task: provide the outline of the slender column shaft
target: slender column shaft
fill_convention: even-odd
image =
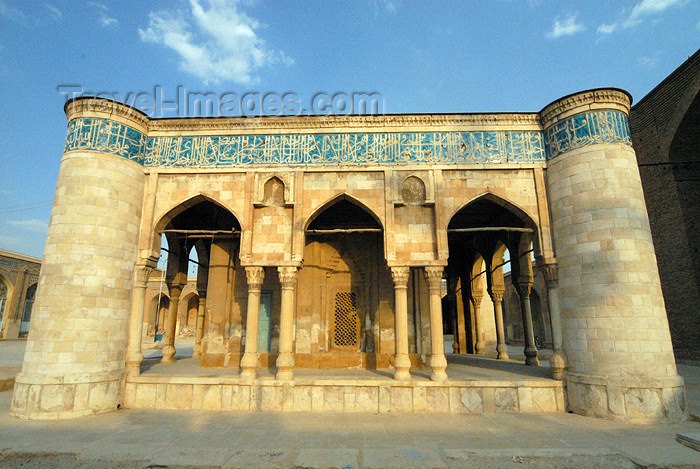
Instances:
[[[509,358],[507,351],[507,346],[505,340],[505,334],[503,317],[502,304],[503,296],[504,292],[501,290],[493,290],[491,293],[491,298],[494,304],[494,310],[496,327],[497,341],[497,358],[500,360],[505,360]]]
[[[248,286],[246,333],[245,351],[241,363],[242,372],[240,378],[250,380],[256,378],[256,370],[258,363],[258,353],[257,348],[258,328],[261,288],[264,277],[264,268],[257,266],[245,267]]]
[[[480,333],[478,326],[480,321],[479,320],[480,307],[482,300],[482,296],[473,296],[473,303],[472,301],[473,312],[472,316],[474,319],[474,326],[475,347],[475,351],[477,355],[485,355],[485,348],[484,341]]]
[[[430,364],[432,369],[431,380],[436,381],[443,381],[447,380],[446,368],[447,364],[444,352],[441,289],[441,285],[443,273],[443,267],[425,267],[425,274],[429,289],[431,340],[431,357]]]
[[[533,366],[539,366],[538,354],[535,344],[532,318],[530,302],[530,295],[531,283],[518,283],[516,286],[519,294],[524,331],[525,347],[524,353],[526,357],[526,365]]]
[[[453,353],[459,353],[459,333],[457,313],[458,310],[457,305],[457,294],[456,296],[457,279],[452,273],[448,273],[447,285],[448,289],[449,307],[449,317],[452,322],[453,334],[453,343],[452,347]]]
[[[195,343],[193,349],[193,357],[197,358],[201,356],[201,344],[203,336],[205,314],[206,302],[206,297],[200,292],[199,300],[198,305],[198,310],[196,326],[195,339]]]
[[[281,304],[280,325],[279,354],[276,362],[277,370],[277,379],[284,380],[291,380],[293,377],[294,359],[293,352],[293,326],[295,301],[294,300],[295,287],[297,279],[297,268],[292,266],[287,266],[283,267],[278,267],[278,273],[281,286]]]
[[[162,359],[162,363],[174,363],[174,356],[176,351],[174,346],[179,302],[182,286],[180,285],[176,285],[171,288],[170,304],[165,324],[165,345],[162,350],[163,357]]]
[[[394,379],[399,380],[410,380],[410,360],[408,354],[408,340],[407,283],[409,275],[409,267],[392,267],[391,269],[395,292],[395,341],[396,347],[394,365],[395,368]]]
[[[543,267],[543,272],[547,286],[549,303],[550,319],[554,352],[550,360],[550,366],[552,370],[554,379],[560,380],[563,379],[564,373],[566,366],[566,358],[563,347],[563,339],[560,308],[559,303],[558,280],[558,273],[556,264],[548,264]]]
[[[126,356],[126,372],[128,377],[137,376],[140,374],[140,367],[143,357],[141,345],[142,341],[144,309],[146,286],[147,281],[151,268],[146,266],[137,266],[135,272],[135,281],[130,312],[129,327],[129,339]]]

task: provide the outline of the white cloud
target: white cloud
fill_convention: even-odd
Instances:
[[[614,23],[610,24],[602,24],[597,28],[597,32],[601,34],[610,34],[614,32],[617,29],[618,25],[617,23]]]
[[[577,14],[573,14],[562,20],[556,18],[552,31],[547,34],[548,37],[553,38],[559,38],[565,36],[569,36],[583,31],[587,28],[581,23],[577,23],[576,20]]]
[[[229,80],[242,84],[250,84],[256,81],[254,72],[261,67],[274,63],[290,64],[294,62],[282,52],[267,49],[263,40],[257,35],[256,30],[260,28],[260,23],[239,10],[237,5],[241,1],[210,0],[203,6],[199,0],[190,0],[190,11],[159,11],[150,13],[148,29],[139,29],[140,38],[144,41],[163,45],[177,52],[180,57],[179,65],[182,70],[199,77],[205,82],[217,82]]]
[[[46,3],[45,5],[46,7],[54,18],[54,19],[58,20],[62,19],[63,15],[62,11],[53,5]]]
[[[45,233],[48,228],[48,223],[45,221],[37,219],[28,219],[26,220],[11,220],[6,223],[10,224],[10,225],[26,229],[26,230],[35,232],[40,233]]]
[[[396,12],[397,8],[397,6],[395,2],[391,0],[380,0],[380,3],[382,3],[387,13],[392,13]]]
[[[17,8],[8,5],[2,0],[0,0],[0,16],[4,17],[8,19],[21,19],[25,17],[25,15],[22,11]]]
[[[651,17],[659,14],[671,7],[685,4],[688,0],[641,0],[633,7],[629,15],[621,21],[610,24],[602,24],[598,27],[597,32],[603,34],[610,34],[621,27],[626,29],[637,26],[643,22],[645,18]]]
[[[1,235],[0,233],[0,246],[14,247],[22,245],[21,244],[21,239],[17,237],[11,236]]]
[[[641,23],[645,17],[657,14],[673,6],[686,3],[686,0],[642,0],[634,6],[628,18],[623,23],[623,27],[630,27],[635,26]]]
[[[101,3],[89,1],[87,4],[97,9],[98,13],[98,18],[100,23],[103,27],[118,26],[119,23],[117,19],[109,15],[109,10],[107,6]]]
[[[654,57],[643,56],[639,58],[639,63],[643,66],[645,66],[649,68],[654,68],[658,64],[659,60],[658,58]]]

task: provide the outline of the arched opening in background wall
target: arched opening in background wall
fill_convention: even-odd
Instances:
[[[22,313],[20,328],[20,337],[25,337],[29,331],[30,324],[32,312],[33,307],[37,288],[37,284],[32,284],[27,290],[25,297]]]
[[[353,354],[376,354],[381,348],[381,340],[377,333],[380,327],[382,306],[386,307],[393,292],[390,276],[383,253],[383,228],[377,217],[359,202],[347,196],[342,196],[327,203],[314,214],[307,223],[304,256],[304,268],[299,271],[299,290],[308,293],[297,297],[297,354],[325,353],[345,356],[348,363],[354,360],[359,365],[377,366],[358,355],[353,358]],[[327,359],[328,365],[334,361],[332,357]]]
[[[453,352],[496,356],[501,359],[508,359],[504,315],[502,308],[505,289],[503,270],[506,258],[510,259],[511,279],[526,300],[519,308],[522,314],[522,329],[524,333],[529,364],[537,365],[537,354],[534,345],[534,335],[529,296],[532,283],[532,244],[537,225],[524,212],[508,202],[491,194],[486,194],[469,203],[453,215],[448,225],[448,244],[449,254],[447,270],[448,296],[448,310],[443,313],[453,325],[451,329],[454,335]]]

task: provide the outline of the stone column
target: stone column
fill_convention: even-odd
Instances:
[[[547,186],[552,217],[552,231],[559,273],[559,291],[563,338],[567,364],[565,375],[569,408],[576,413],[637,422],[679,421],[686,418],[684,382],[677,373],[636,155],[631,145],[628,122],[630,98],[624,91],[613,89],[596,89],[565,97],[545,107],[540,113],[547,156]]]
[[[509,359],[507,346],[505,340],[505,334],[503,318],[502,303],[504,294],[504,290],[500,289],[492,288],[490,292],[490,296],[494,305],[494,310],[496,327],[497,341],[497,358],[500,360],[505,360]]]
[[[479,322],[478,316],[482,299],[482,294],[474,295],[474,290],[472,290],[472,302],[473,313],[472,315],[473,319],[473,323],[475,342],[475,353],[478,355],[485,355],[485,349],[484,342],[481,338],[479,334],[479,330],[478,326]]]
[[[205,292],[199,291],[198,310],[195,337],[195,343],[193,349],[193,357],[197,358],[201,356],[201,344],[203,335],[206,306],[206,299]]]
[[[163,357],[161,363],[174,363],[175,361],[174,357],[176,352],[174,344],[175,340],[177,320],[180,296],[183,286],[179,284],[172,286],[170,290],[170,301],[168,313],[165,324],[165,332],[164,339],[165,345],[162,350]]]
[[[542,269],[546,284],[548,293],[549,307],[552,337],[554,352],[550,360],[550,366],[553,372],[554,379],[563,380],[566,364],[566,359],[562,345],[562,335],[561,316],[559,304],[557,264],[545,264]]]
[[[520,306],[523,324],[523,329],[525,345],[524,353],[526,358],[525,363],[529,366],[539,366],[538,353],[535,344],[530,299],[532,280],[528,280],[520,279],[515,285],[520,301]]]
[[[148,277],[153,267],[142,265],[138,265],[135,270],[135,282],[132,297],[129,325],[129,339],[126,356],[126,372],[128,377],[138,376],[140,373],[140,367],[143,357],[141,344],[143,339],[143,323],[146,287]]]
[[[391,271],[394,284],[395,296],[395,348],[396,346],[394,365],[395,370],[394,379],[399,380],[410,380],[410,365],[408,340],[407,284],[410,271],[408,267],[392,267]]]
[[[445,371],[447,364],[444,352],[444,346],[441,293],[441,285],[443,274],[443,267],[437,266],[427,266],[425,269],[425,275],[428,283],[430,308],[431,348],[431,354],[430,365],[432,369],[431,380],[436,381],[443,381],[447,380],[447,375]]]
[[[295,287],[297,279],[297,267],[291,266],[285,266],[283,267],[278,267],[278,274],[281,285],[281,304],[280,325],[279,354],[276,362],[277,370],[277,379],[282,380],[291,380],[293,376],[294,361],[293,350],[294,324],[295,296]],[[256,337],[256,347],[257,345],[257,335]]]
[[[124,380],[135,264],[137,259],[145,179],[142,161],[147,132],[148,118],[140,112],[120,104],[78,97],[65,107],[69,122],[65,148],[60,167],[30,331],[22,371],[16,377],[10,414],[18,417],[36,419],[70,418],[116,410]]]
[[[457,301],[458,301],[456,292],[457,288],[458,278],[452,273],[448,273],[447,282],[448,294],[450,309],[450,319],[453,324],[453,342],[452,349],[454,354],[460,353],[459,340],[458,311]]]
[[[250,380],[255,379],[256,375],[256,369],[258,365],[258,353],[257,348],[258,328],[261,288],[264,278],[264,268],[260,266],[245,267],[248,286],[246,333],[245,351],[241,363],[241,379]]]

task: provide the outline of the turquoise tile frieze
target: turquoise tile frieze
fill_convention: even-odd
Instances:
[[[67,135],[64,152],[75,150],[91,150],[115,154],[137,162],[143,165],[143,152],[147,141],[147,137],[133,128],[107,120],[85,118],[71,121],[68,125]]]
[[[69,125],[65,151],[85,149],[113,153],[150,167],[201,167],[261,165],[377,164],[428,163],[469,163],[534,162],[545,161],[544,143],[541,132],[462,132],[309,134],[251,135],[193,137],[159,137],[147,138],[135,130],[124,125],[104,120],[86,118],[73,120]]]
[[[605,143],[619,143],[632,146],[627,115],[620,112],[608,110],[606,111],[593,111],[571,117],[552,126],[544,132],[544,141],[546,150],[547,160],[555,158],[565,152],[591,145]]]

